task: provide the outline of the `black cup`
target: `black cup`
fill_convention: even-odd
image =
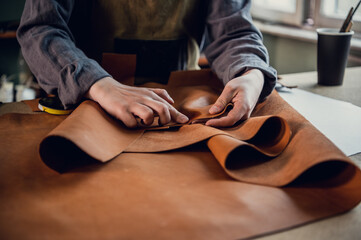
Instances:
[[[344,73],[347,63],[347,60],[349,53],[351,39],[354,32],[344,32],[340,33],[338,29],[325,28],[317,29],[318,38],[317,53],[317,62],[318,80],[318,84],[323,85],[331,86],[342,85],[343,81]]]

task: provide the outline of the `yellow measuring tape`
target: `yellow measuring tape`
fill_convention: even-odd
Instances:
[[[50,114],[57,115],[65,115],[69,114],[74,110],[72,109],[64,109],[64,108],[60,101],[57,97],[46,97],[39,100],[38,108],[42,111],[46,112]]]

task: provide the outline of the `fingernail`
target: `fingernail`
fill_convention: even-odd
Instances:
[[[174,102],[173,97],[172,99],[168,93],[168,98],[173,104]]]
[[[183,115],[180,115],[179,118],[178,118],[181,123],[184,123],[188,121],[189,120],[187,116]]]

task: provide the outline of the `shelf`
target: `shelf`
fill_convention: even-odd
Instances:
[[[16,31],[10,31],[6,32],[0,33],[0,39],[15,39],[16,37]]]

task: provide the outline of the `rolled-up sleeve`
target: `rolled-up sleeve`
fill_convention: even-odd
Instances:
[[[210,5],[207,20],[207,28],[210,40],[210,43],[205,50],[205,54],[213,70],[225,84],[232,79],[251,69],[258,69],[263,72],[265,79],[264,86],[260,98],[263,99],[271,93],[275,85],[277,73],[275,69],[269,66],[269,59],[267,50],[263,44],[263,39],[261,34],[257,28],[253,25],[250,13],[251,0],[213,0]]]
[[[74,4],[74,0],[65,0],[61,1],[49,0],[27,0],[24,9],[20,25],[17,32],[17,37],[20,44],[23,55],[28,64],[30,69],[37,79],[41,87],[48,93],[58,95],[64,106],[68,108],[77,103],[81,100],[83,96],[96,81],[109,75],[97,62],[89,58],[79,49],[75,45],[73,36],[68,26],[68,22],[70,18]]]

